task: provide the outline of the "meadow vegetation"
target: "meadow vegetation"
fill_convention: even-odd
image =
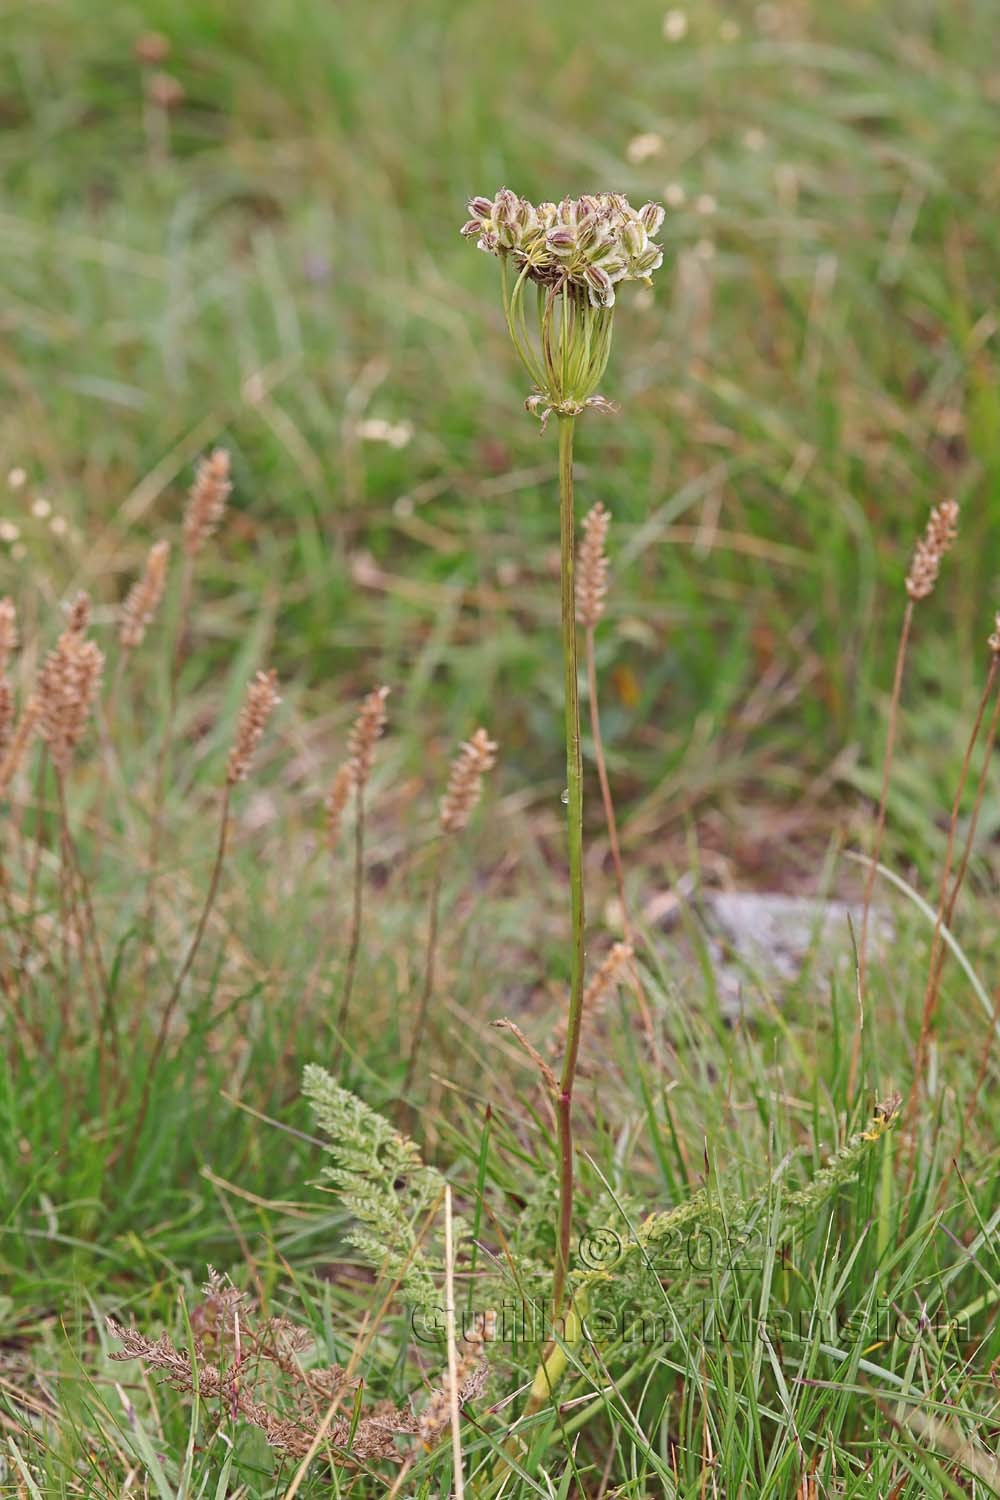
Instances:
[[[0,1492],[27,1497],[559,1496],[938,1497],[1000,1493],[997,888],[1000,551],[995,17],[989,4],[629,6],[613,18],[588,0],[258,3],[12,4],[0,35],[0,797]],[[579,413],[573,469],[511,348],[494,266],[458,235],[470,195],[506,184],[537,201],[610,189],[666,206],[653,285],[622,290],[602,394],[621,410]],[[839,967],[812,955],[793,979],[743,965],[739,1013],[725,1005],[706,903],[716,888],[844,898],[854,905]],[[573,972],[567,880],[559,493],[576,473],[586,963]],[[568,1192],[564,1059],[577,1040]]]

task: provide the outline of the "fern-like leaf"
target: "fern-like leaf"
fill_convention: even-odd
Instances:
[[[354,1094],[337,1084],[321,1066],[309,1065],[304,1069],[303,1088],[319,1126],[330,1139],[325,1147],[333,1162],[323,1170],[358,1223],[347,1238],[375,1271],[399,1282],[400,1297],[415,1307],[431,1309],[440,1303],[440,1293],[434,1279],[441,1269],[441,1257],[434,1254],[434,1240],[426,1221],[443,1198],[445,1183],[440,1173],[423,1163],[417,1146]]]

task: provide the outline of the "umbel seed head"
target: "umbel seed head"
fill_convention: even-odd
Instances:
[[[611,404],[595,394],[610,354],[613,309],[618,285],[631,280],[647,282],[663,261],[663,249],[653,238],[663,223],[664,209],[651,202],[636,210],[622,193],[600,193],[535,205],[504,187],[492,198],[474,196],[467,205],[470,217],[460,231],[483,251],[500,259],[504,309],[513,346],[535,386],[525,405],[545,423],[551,413],[573,417],[589,406],[607,410]],[[538,293],[526,300],[529,285]]]
[[[663,248],[652,239],[663,223],[664,209],[656,203],[647,203],[636,211],[623,194],[603,193],[534,205],[503,187],[492,200],[478,195],[468,202],[469,219],[461,229],[462,236],[475,239],[478,249],[502,258],[510,256],[516,269],[543,286],[566,287],[598,308],[614,305],[616,284],[630,280],[647,281],[663,262]]]

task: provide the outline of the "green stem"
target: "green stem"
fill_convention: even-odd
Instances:
[[[417,1065],[431,998],[434,990],[439,924],[440,900],[444,862],[445,841],[441,837],[436,853],[429,904],[428,940],[426,952],[424,980],[413,1031],[405,1076],[401,1091],[402,1096],[406,1101],[416,1076]]]
[[[567,822],[572,931],[570,999],[566,1045],[561,1076],[557,1118],[560,1165],[560,1194],[557,1249],[553,1288],[553,1317],[561,1312],[569,1263],[574,1181],[572,1099],[579,1049],[583,996],[585,925],[583,881],[583,800],[574,579],[575,553],[574,534],[573,455],[574,417],[559,416],[560,533],[561,537],[561,607],[565,705],[565,730],[567,765]]]
[[[343,1052],[346,1029],[358,963],[363,919],[365,811],[363,782],[358,782],[355,791],[356,816],[355,821],[353,895],[352,919],[344,984],[336,1022],[336,1039],[333,1063],[335,1069],[339,1068]]]

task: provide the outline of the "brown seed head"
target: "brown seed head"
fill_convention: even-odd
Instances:
[[[12,600],[8,597],[4,597],[0,602],[0,673],[5,670],[11,657],[18,645],[18,638],[16,618],[16,610]]]
[[[634,955],[634,950],[630,944],[623,942],[616,942],[613,946],[585,989],[583,999],[583,1009],[585,1013],[594,1014],[598,1013],[615,987],[622,981]]]
[[[90,600],[85,594],[80,594],[70,609],[67,627],[45,659],[38,678],[39,719],[40,731],[47,744],[53,764],[60,773],[68,770],[76,747],[83,736],[100,683],[105,658],[96,644],[85,635],[90,619]]]
[[[924,535],[917,543],[906,579],[906,590],[911,600],[916,601],[926,598],[932,593],[938,577],[941,561],[956,539],[959,510],[958,504],[952,500],[945,500],[932,509]]]
[[[385,727],[387,715],[386,706],[389,690],[387,686],[380,686],[369,693],[364,699],[348,739],[349,764],[355,785],[361,791],[369,780],[373,765],[375,746]]]
[[[41,715],[41,704],[38,696],[34,693],[28,700],[23,710],[14,736],[0,765],[0,794],[4,793],[19,768],[27,748],[38,726]]]
[[[252,759],[271,714],[280,701],[277,692],[277,673],[273,670],[266,673],[258,672],[249,684],[240,715],[235,739],[227,763],[226,784],[231,787],[247,779]]]
[[[170,41],[162,32],[150,31],[137,38],[133,48],[134,55],[137,61],[144,66],[160,66],[166,61],[170,53]]]
[[[206,541],[215,533],[223,517],[227,500],[232,488],[230,480],[230,458],[227,450],[218,447],[207,457],[199,461],[194,482],[190,491],[183,524],[183,542],[186,553],[192,558],[201,551]]]
[[[338,842],[343,814],[349,797],[354,785],[354,772],[351,762],[345,762],[338,770],[332,782],[325,801],[326,841],[331,853]]]
[[[576,609],[578,622],[587,629],[592,629],[598,624],[603,614],[608,578],[608,562],[604,551],[611,515],[600,502],[588,512],[583,524],[583,533],[578,556],[576,584]]]
[[[133,584],[122,606],[119,627],[119,640],[124,649],[134,649],[140,645],[162,599],[165,585],[170,546],[168,541],[160,540],[153,545],[148,555],[143,575]]]
[[[178,107],[186,97],[182,83],[173,75],[162,71],[158,71],[149,76],[147,85],[149,99],[156,106],[166,111]]]
[[[6,675],[0,677],[0,760],[3,759],[10,742],[14,716],[14,702],[13,691]]]
[[[989,638],[989,646],[994,655],[1000,656],[1000,612],[997,612],[995,619],[995,628],[993,633]]]
[[[598,1016],[615,987],[623,981],[635,955],[631,944],[619,942],[614,944],[584,990],[582,1005],[583,1014],[591,1018]],[[551,1036],[549,1044],[550,1055],[556,1056],[566,1045],[567,1023],[564,1016],[557,1024]]]
[[[84,592],[80,592],[69,607],[67,614],[67,620],[66,633],[75,637],[81,637],[85,635],[90,626],[92,613],[91,598]]]
[[[464,829],[480,797],[482,777],[495,763],[497,744],[490,740],[486,730],[479,727],[469,741],[463,743],[451,766],[446,789],[440,808],[440,825],[443,832],[453,833]]]
[[[455,1386],[459,1406],[480,1394],[488,1376],[488,1366],[484,1352],[486,1343],[495,1338],[497,1319],[495,1311],[491,1310],[477,1316],[473,1326],[463,1340],[457,1352],[455,1375]],[[438,1441],[448,1425],[451,1411],[451,1373],[447,1369],[443,1375],[441,1385],[433,1389],[418,1422],[418,1433],[424,1444],[429,1448]]]

